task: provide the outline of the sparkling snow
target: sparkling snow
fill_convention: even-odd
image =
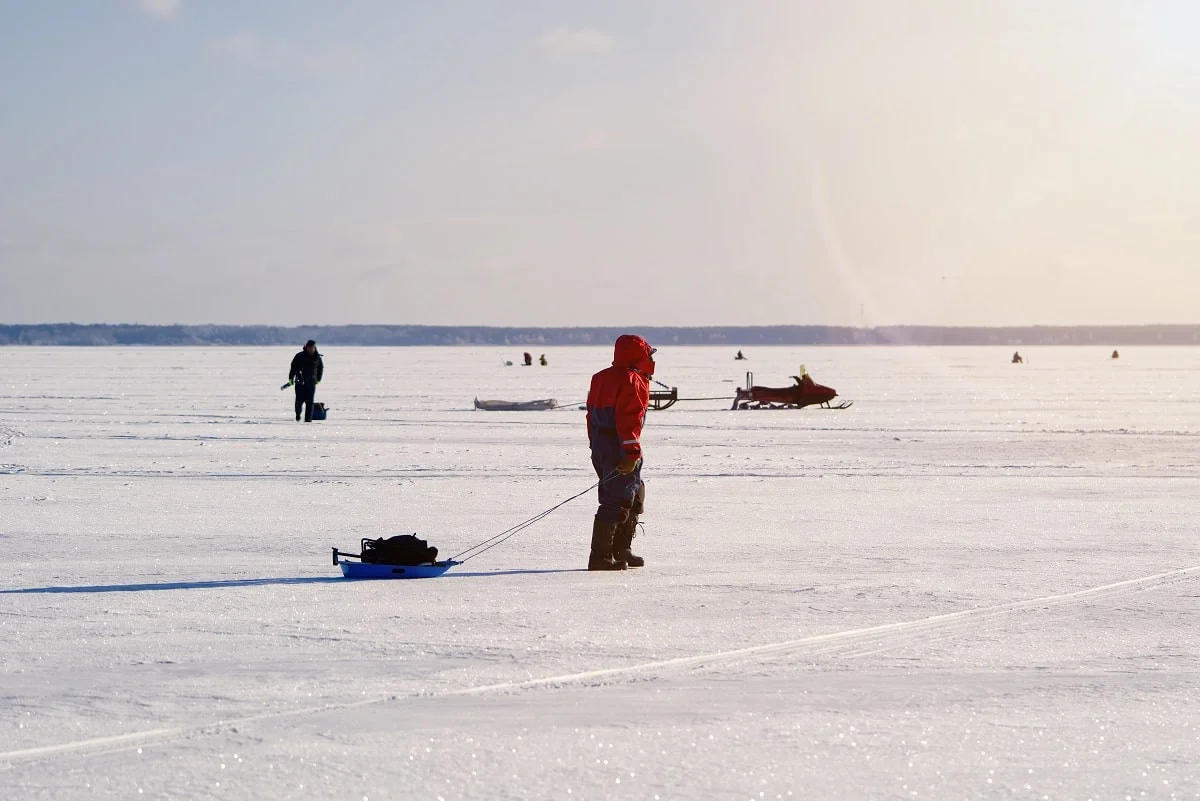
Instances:
[[[329,348],[319,397],[332,409],[326,422],[295,423],[291,391],[279,392],[293,349],[0,348],[0,798],[7,799],[759,799],[1198,799],[1200,786],[1200,348],[1093,348],[1024,348],[1025,365],[1009,365],[1012,348],[743,348],[681,348],[659,345],[659,378],[687,397],[730,397],[751,368],[758,384],[787,385],[800,364],[856,404],[846,411],[728,411],[729,401],[694,401],[648,415],[646,533],[634,540],[648,567],[615,575],[585,572],[594,491],[438,580],[348,582],[331,563],[330,546],[357,551],[359,538],[416,532],[449,557],[585,490],[593,483],[580,410],[590,374],[609,363],[609,348]],[[550,412],[474,412],[471,398],[517,400],[553,397],[570,407]],[[548,353],[549,367],[503,366],[526,350]]]

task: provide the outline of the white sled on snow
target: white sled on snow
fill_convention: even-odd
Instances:
[[[480,400],[476,398],[474,402],[475,409],[489,411],[530,411],[551,410],[559,407],[556,399],[541,399],[526,401],[488,400]]]

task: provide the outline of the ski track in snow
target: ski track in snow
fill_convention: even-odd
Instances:
[[[19,437],[23,436],[22,432],[16,429],[10,427],[0,426],[0,449],[6,449],[13,445],[14,441]],[[0,475],[13,475],[26,472],[26,467],[20,464],[6,463],[0,463]]]
[[[1076,591],[896,623],[860,628],[744,648],[520,681],[513,681],[404,697],[391,696],[346,703],[260,714],[183,729],[158,729],[0,753],[0,759],[12,766],[17,763],[42,761],[70,755],[111,753],[165,744],[170,741],[210,736],[263,721],[295,717],[420,698],[468,696],[538,690],[551,690],[572,685],[599,686],[662,676],[677,671],[800,653],[811,655],[829,653],[844,649],[869,649],[847,655],[853,657],[898,648],[920,638],[968,632],[996,618],[1024,611],[1044,611],[1131,593],[1158,591],[1200,578],[1200,565]]]
[[[9,447],[17,437],[23,436],[22,432],[16,429],[4,426],[0,426],[0,448]]]

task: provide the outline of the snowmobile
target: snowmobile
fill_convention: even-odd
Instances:
[[[854,401],[841,401],[835,404],[833,401],[838,392],[833,388],[815,383],[802,364],[800,374],[792,377],[796,383],[792,386],[779,388],[753,385],[753,372],[746,372],[746,387],[737,389],[731,410],[746,409],[797,409],[809,406],[817,406],[828,409],[844,409],[850,407]]]

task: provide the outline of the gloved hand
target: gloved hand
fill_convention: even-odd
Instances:
[[[615,469],[618,474],[623,475],[627,475],[633,472],[641,461],[641,457],[633,455],[627,455],[619,465]]]

